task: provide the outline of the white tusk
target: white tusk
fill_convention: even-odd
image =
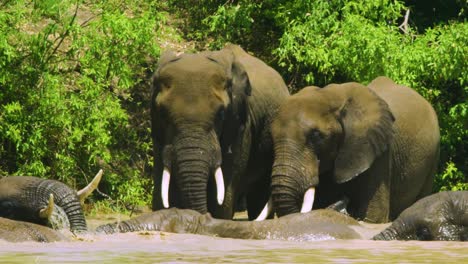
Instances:
[[[83,204],[85,199],[97,188],[102,177],[103,171],[101,168],[99,171],[90,183],[85,187],[77,192],[77,194],[79,198],[81,204]]]
[[[301,213],[306,213],[312,210],[313,204],[314,203],[315,189],[316,188],[312,187],[305,192],[302,206],[301,211]]]
[[[54,210],[54,196],[52,193],[49,195],[48,206],[40,210],[39,214],[40,218],[46,219],[50,219]]]
[[[164,168],[162,177],[161,194],[164,208],[169,208],[169,190],[170,178],[171,176],[169,170],[166,168]]]
[[[225,192],[225,188],[224,184],[223,173],[221,167],[218,167],[215,173],[215,179],[217,191],[217,201],[219,205],[222,205],[224,200]]]
[[[254,221],[261,221],[265,220],[272,211],[272,207],[273,202],[271,196],[263,209],[259,215]]]

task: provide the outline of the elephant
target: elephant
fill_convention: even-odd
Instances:
[[[14,220],[29,222],[42,225],[49,226],[55,229],[69,228],[73,232],[87,232],[87,226],[81,205],[86,197],[90,195],[97,187],[102,177],[103,172],[101,169],[91,182],[84,188],[78,192],[72,189],[60,181],[29,176],[11,176],[0,178],[0,217],[8,218]]]
[[[367,86],[354,82],[339,84],[330,84],[323,88],[310,86],[289,97],[281,106],[272,124],[271,132],[275,151],[272,172],[271,198],[274,210],[279,217],[289,214],[322,208],[346,196],[349,200],[347,210],[354,218],[373,223],[380,223],[392,221],[405,209],[421,198],[431,193],[439,157],[440,135],[437,116],[431,105],[413,89],[394,83],[391,79],[382,76],[375,79]]]
[[[468,241],[468,191],[459,191],[457,192],[442,192],[425,197],[408,208],[391,224],[370,224],[358,221],[349,216],[330,209],[319,209],[310,211],[306,213],[294,213],[278,218],[261,221],[242,221],[215,219],[209,213],[201,214],[193,210],[172,208],[144,214],[125,221],[102,225],[96,228],[96,232],[106,234],[142,231],[161,231],[177,233],[189,233],[241,239],[259,239],[305,241],[341,239],[406,240],[449,240]]]
[[[421,199],[410,207],[404,210],[396,220],[386,229],[374,237],[375,240],[421,240],[428,241],[432,240],[455,241],[468,241],[468,191],[444,191]]]
[[[222,50],[178,55],[170,51],[164,52],[158,62],[158,67],[153,76],[151,107],[151,125],[154,159],[153,175],[154,185],[153,190],[152,209],[157,210],[172,207],[195,210],[201,213],[211,212],[214,217],[231,219],[240,200],[245,199],[249,218],[253,219],[259,214],[270,195],[271,169],[273,162],[273,148],[270,130],[270,124],[280,104],[289,96],[289,92],[281,76],[272,68],[234,44],[228,44]]]
[[[18,221],[0,217],[0,239],[10,242],[24,242],[26,241],[43,242],[69,241],[69,238],[60,232],[44,226],[28,222]]]
[[[96,228],[96,232],[105,234],[122,233],[142,231],[161,231],[175,233],[188,233],[228,238],[246,239],[267,240],[313,241],[318,240],[345,239],[369,239],[381,230],[375,230],[367,229],[354,219],[346,215],[330,209],[322,209],[314,210],[306,214],[293,214],[278,218],[261,221],[242,221],[213,218],[210,213],[202,214],[196,211],[189,209],[170,208],[168,209],[150,212],[125,221],[102,225]]]

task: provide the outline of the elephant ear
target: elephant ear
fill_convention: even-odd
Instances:
[[[228,81],[226,88],[230,101],[229,105],[227,107],[223,124],[223,131],[221,139],[221,147],[226,150],[229,149],[239,132],[239,128],[244,127],[247,119],[248,98],[251,94],[252,90],[248,74],[244,67],[236,58],[232,51],[228,49],[224,49],[222,50],[209,53],[208,58],[220,64],[224,67]]]
[[[332,89],[338,89],[337,92],[344,96],[343,103],[339,109],[337,114],[344,133],[344,138],[342,144],[339,149],[335,163],[335,182],[342,183],[348,181],[370,168],[375,159],[385,152],[388,148],[393,136],[393,123],[395,119],[389,108],[387,103],[371,90],[367,87],[357,83],[346,83],[339,85],[330,85]]]

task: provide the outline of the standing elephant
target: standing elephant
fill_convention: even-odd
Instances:
[[[260,60],[248,54],[237,45],[227,45],[223,50],[178,55],[168,52],[162,55],[153,78],[153,91],[151,103],[151,117],[155,164],[154,171],[153,210],[174,207],[192,209],[202,213],[211,212],[214,217],[232,219],[235,205],[242,196],[246,198],[248,214],[251,219],[259,214],[270,195],[271,173],[273,154],[270,130],[270,123],[281,102],[289,96],[288,90],[281,76],[273,69]]]
[[[96,189],[102,176],[102,170],[100,170],[94,179],[84,188],[78,192],[59,181],[28,176],[14,176],[4,177],[0,179],[0,217],[43,225],[50,226],[55,229],[68,228],[73,232],[82,232],[87,231],[87,227],[83,212],[81,205],[86,197],[90,195],[94,189]]]
[[[354,217],[370,222],[387,222],[394,219],[406,208],[422,197],[430,194],[439,156],[439,128],[436,113],[428,102],[412,89],[396,84],[387,77],[378,77],[367,86],[356,83],[332,84],[322,88],[308,87],[293,95],[282,105],[272,125],[272,134],[275,152],[275,157],[272,174],[272,196],[273,204],[278,217],[297,212],[307,212],[313,208],[321,208],[345,197],[349,198],[348,212]]]

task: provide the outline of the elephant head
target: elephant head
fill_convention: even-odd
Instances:
[[[468,241],[468,191],[449,191],[447,192],[442,192],[425,197],[403,211],[395,221],[393,221],[392,225],[374,237],[373,240],[423,240],[428,241],[432,240],[451,241]]]
[[[50,226],[56,229],[67,227],[73,232],[78,232],[87,231],[87,227],[83,212],[81,205],[86,197],[90,195],[94,189],[96,189],[102,176],[102,170],[100,170],[94,179],[84,188],[78,192],[59,181],[28,176],[17,176],[3,177],[0,181],[0,217],[3,217],[15,220],[30,222],[43,225]]]
[[[153,91],[151,104],[152,132],[155,161],[155,169],[153,201],[153,210],[167,208],[172,206],[191,209],[205,214],[208,210],[208,206],[222,205],[225,198],[225,186],[229,180],[229,175],[223,174],[223,164],[228,162],[233,141],[243,127],[247,117],[247,99],[251,92],[251,88],[248,76],[242,65],[238,63],[232,51],[225,49],[220,51],[207,52],[196,54],[183,54],[179,56],[171,52],[166,52],[161,56],[158,67],[153,78]]]
[[[325,184],[326,179],[335,184],[341,184],[349,181],[370,167],[376,158],[386,151],[392,138],[394,118],[386,102],[365,86],[357,83],[347,83],[343,84],[332,84],[323,88],[313,87],[306,87],[288,99],[282,104],[272,125],[272,133],[275,151],[275,157],[272,174],[272,196],[274,207],[278,216],[299,212],[307,212],[311,210],[314,203],[315,189],[319,184]],[[330,175],[329,179],[318,175]]]

